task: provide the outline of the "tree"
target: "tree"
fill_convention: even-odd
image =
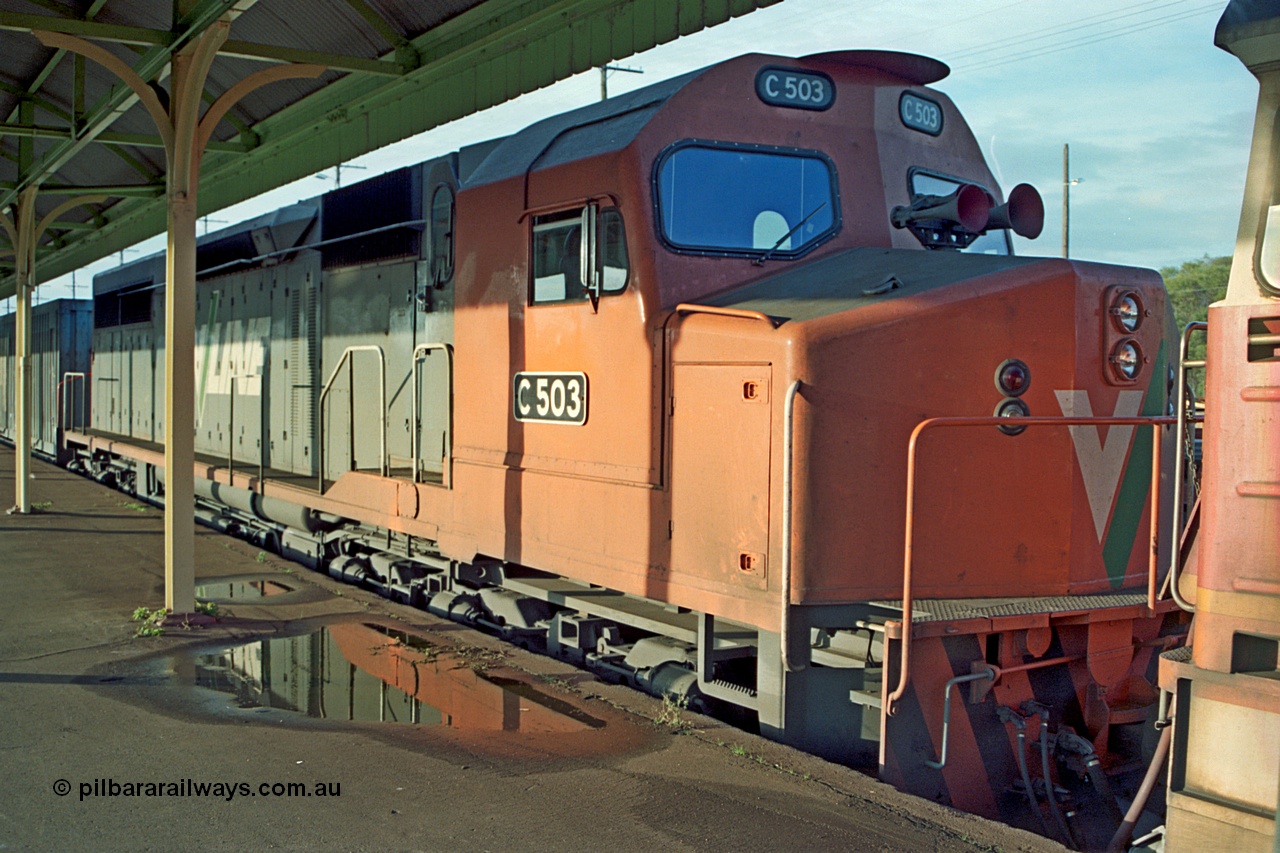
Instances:
[[[1185,262],[1179,267],[1165,267],[1160,270],[1172,305],[1179,334],[1186,324],[1195,321],[1205,321],[1210,304],[1223,298],[1225,294],[1232,260],[1230,256],[1214,258],[1205,255],[1202,259]],[[1205,336],[1198,333],[1192,336],[1188,357],[1192,359],[1203,359],[1205,355]],[[1199,398],[1203,399],[1204,380],[1202,369],[1189,373],[1189,382]]]
[[[1186,262],[1179,267],[1165,267],[1160,270],[1173,307],[1179,330],[1189,322],[1206,320],[1208,306],[1213,302],[1221,299],[1225,294],[1232,260],[1231,256],[1211,258],[1206,255],[1201,259]]]

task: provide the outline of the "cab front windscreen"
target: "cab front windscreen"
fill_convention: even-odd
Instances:
[[[655,194],[662,239],[674,250],[708,254],[747,255],[770,252],[772,257],[799,256],[833,235],[840,225],[835,168],[820,152],[767,148],[726,143],[686,142],[673,145],[659,158],[655,171]]]

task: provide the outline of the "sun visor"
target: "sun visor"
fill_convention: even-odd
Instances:
[[[820,53],[801,57],[799,61],[816,66],[833,66],[879,70],[900,78],[913,85],[927,85],[940,81],[949,75],[951,69],[943,62],[922,55],[891,51],[857,50]]]

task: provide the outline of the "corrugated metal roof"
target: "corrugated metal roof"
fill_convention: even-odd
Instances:
[[[165,218],[163,195],[165,155],[151,116],[113,75],[96,63],[43,45],[32,30],[48,30],[82,37],[133,67],[151,70],[144,78],[167,99],[167,62],[175,41],[229,12],[239,13],[208,77],[204,98],[207,104],[254,71],[281,61],[309,62],[329,68],[316,79],[275,82],[246,95],[217,127],[202,166],[200,210],[213,210],[547,84],[779,0],[435,0],[183,0],[186,18],[173,22],[174,0],[0,0],[0,210],[12,205],[19,190],[34,181],[42,185],[37,207],[41,215],[77,192],[107,187],[110,199],[61,214],[42,244],[36,260],[42,281],[162,231]],[[13,293],[12,264],[0,242],[0,297]]]

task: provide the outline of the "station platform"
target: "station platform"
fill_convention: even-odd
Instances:
[[[158,608],[164,603],[163,512],[122,493],[36,460],[31,484],[32,514],[0,515],[0,767],[0,850],[340,849],[345,850],[546,850],[568,848],[695,850],[1063,850],[1051,841],[899,793],[862,773],[803,754],[593,677],[568,666],[292,565],[243,542],[197,528],[197,597],[218,603],[217,621],[207,626],[170,626],[159,636],[136,637],[135,608]],[[0,447],[0,507],[13,505],[14,455]]]

